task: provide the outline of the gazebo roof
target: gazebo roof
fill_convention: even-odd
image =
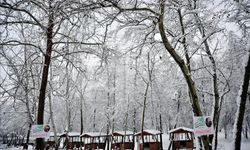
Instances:
[[[100,132],[87,132],[89,133],[84,133],[80,136],[83,137],[102,137],[107,136],[107,134]]]
[[[170,133],[183,133],[188,132],[193,133],[193,129],[188,128],[184,127],[180,127],[173,129],[167,132]]]
[[[158,130],[144,130],[143,133],[143,135],[156,135],[163,134]],[[139,132],[135,134],[136,136],[141,135],[141,132]]]
[[[79,137],[80,135],[80,133],[78,132],[68,132],[67,135],[70,137]],[[58,135],[59,136],[66,136],[66,133],[67,132],[64,132]],[[51,136],[54,136],[53,132],[52,134],[51,132]]]
[[[135,134],[131,131],[115,131],[111,134],[114,136],[120,136],[131,135]]]

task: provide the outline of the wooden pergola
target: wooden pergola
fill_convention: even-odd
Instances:
[[[98,132],[91,132],[87,133],[83,133],[81,136],[82,140],[84,144],[84,148],[85,150],[100,149],[105,149],[106,145],[107,137],[108,137],[107,134]]]
[[[169,148],[170,147],[172,146],[172,150],[176,150],[185,148],[186,149],[192,149],[196,148],[194,146],[194,136],[193,129],[188,128],[184,127],[179,127],[174,129],[173,129],[169,131],[169,136],[170,144]]]
[[[112,136],[111,143],[111,149],[116,150],[133,150],[134,148],[134,133],[131,131],[116,131],[112,133],[111,138]]]
[[[139,149],[142,150],[142,149],[147,150],[161,150],[163,149],[162,142],[162,132],[157,130],[144,130],[143,132],[139,132],[134,135],[137,137],[137,141],[139,141]]]

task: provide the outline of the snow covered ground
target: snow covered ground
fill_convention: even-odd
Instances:
[[[224,139],[223,134],[219,134],[218,140],[219,138],[218,150],[230,150],[232,149],[232,145],[231,144],[232,138],[226,139]],[[241,150],[250,150],[250,139],[246,139],[244,138],[242,139]],[[167,150],[169,145],[169,138],[167,134],[163,134],[163,146],[164,150]],[[11,147],[7,148],[6,145],[0,145],[0,149],[3,150],[22,150],[22,147]],[[34,148],[30,146],[29,149],[30,150],[34,150]],[[136,147],[137,149],[137,146]]]
[[[218,137],[219,142],[217,143],[219,143],[218,146],[218,150],[231,150],[232,148],[232,144],[231,144],[233,139],[231,138],[233,137],[229,137],[229,139],[225,139],[223,134],[219,134]],[[246,139],[242,137],[241,146],[241,150],[250,150],[250,139]]]
[[[223,133],[219,133],[218,138],[219,142],[218,140],[218,150],[232,150],[232,138],[226,139],[224,139],[224,135]],[[250,139],[247,139],[247,140],[244,138],[242,139],[241,150],[250,150]],[[163,146],[164,150],[167,150],[169,145],[169,139],[167,134],[164,134],[163,139],[164,143],[163,141]]]

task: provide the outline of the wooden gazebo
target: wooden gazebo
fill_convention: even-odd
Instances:
[[[114,150],[133,150],[134,148],[134,133],[131,131],[116,131],[114,132],[113,132],[111,136],[112,136],[111,143],[111,148]]]
[[[53,148],[55,148],[55,146],[54,133],[52,132],[50,132],[49,136],[46,142],[46,149]]]
[[[162,142],[162,132],[161,132],[157,130],[144,130],[143,132],[139,132],[134,135],[137,137],[137,141],[139,142],[139,149],[142,150],[142,149],[147,150],[161,150],[163,149]]]
[[[67,147],[67,149],[69,149],[78,148],[78,149],[82,146],[80,138],[80,133],[78,132],[69,132],[67,133],[63,133],[60,137],[60,141],[64,143],[61,144],[63,144],[63,148]]]
[[[84,149],[87,150],[98,149],[102,149],[104,150],[106,146],[107,136],[108,138],[107,134],[98,132],[90,132],[88,133],[83,133],[81,136],[82,140],[84,144]]]
[[[169,131],[169,134],[170,146],[172,146],[172,150],[183,149],[183,148],[188,149],[192,149],[196,148],[194,146],[194,136],[193,129],[188,128],[184,127],[179,127],[174,129],[173,129]]]

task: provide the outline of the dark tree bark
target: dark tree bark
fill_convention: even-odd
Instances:
[[[50,13],[49,14],[49,18],[47,30],[47,46],[46,51],[44,64],[43,68],[42,79],[40,90],[38,106],[37,120],[37,124],[43,124],[44,114],[45,99],[46,93],[47,82],[48,80],[49,66],[51,61],[51,57],[53,42],[52,43],[53,33],[53,28],[54,24],[53,21],[54,17],[53,19],[52,5],[51,7],[52,0],[50,0],[49,3],[50,7],[49,8]],[[39,150],[43,150],[44,148],[44,141],[42,138],[38,138],[36,141],[36,149]]]
[[[164,14],[165,4],[165,0],[160,0],[160,11],[159,21],[158,25],[162,41],[167,51],[168,51],[175,61],[180,68],[183,74],[188,86],[191,97],[191,102],[194,114],[194,115],[198,116],[202,116],[203,115],[201,110],[198,97],[197,90],[195,83],[192,78],[188,66],[185,62],[178,54],[176,51],[169,42],[165,32],[164,25]],[[211,149],[211,145],[209,145],[209,141],[207,136],[203,136],[201,137],[203,144],[205,150],[209,150]]]
[[[250,76],[250,54],[249,52],[248,60],[247,64],[245,68],[245,72],[243,81],[241,94],[240,97],[240,103],[238,107],[238,111],[236,120],[235,125],[236,133],[234,141],[234,150],[240,150],[241,144],[241,136],[243,123],[245,110],[245,106],[246,104],[248,91]]]

